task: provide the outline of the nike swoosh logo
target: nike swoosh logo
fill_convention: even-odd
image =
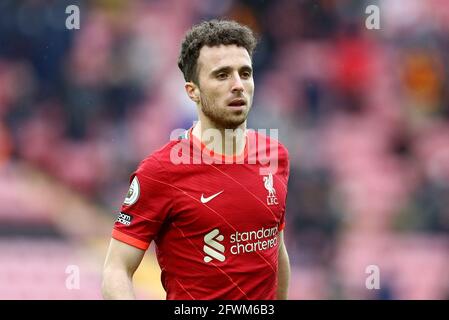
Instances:
[[[221,191],[213,195],[206,198],[205,198],[203,193],[201,196],[201,202],[204,204],[210,201],[214,198],[221,194],[224,190]]]

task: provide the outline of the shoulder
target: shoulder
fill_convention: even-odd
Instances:
[[[277,157],[281,160],[286,161],[288,164],[289,158],[289,152],[286,146],[279,141],[277,137],[277,131],[276,134],[272,134],[271,130],[267,132],[266,130],[260,130],[248,129],[248,138],[257,141],[257,148],[263,146],[269,150],[273,150],[277,153]]]
[[[183,155],[188,155],[190,148],[189,140],[185,139],[180,136],[178,139],[172,140],[170,141],[160,148],[156,150],[141,161],[136,172],[151,174],[161,174],[175,171],[179,170],[179,152]]]
[[[147,157],[140,161],[137,167],[136,172],[138,174],[161,174],[167,170],[167,164],[169,163],[170,155],[170,150],[177,141],[170,141],[162,147],[148,155]]]
[[[248,129],[249,147],[248,153],[249,151],[250,158],[256,157],[259,163],[265,166],[268,163],[270,170],[274,170],[278,174],[288,178],[290,169],[289,156],[288,149],[277,139],[278,133],[270,130],[267,135],[266,130],[258,130]]]

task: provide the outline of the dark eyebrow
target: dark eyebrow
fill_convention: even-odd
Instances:
[[[253,70],[250,66],[246,65],[242,67],[241,66],[240,71],[248,71],[252,73]]]
[[[227,73],[231,72],[232,68],[228,66],[225,66],[213,71],[212,72],[213,75],[217,75],[222,72],[226,72]],[[241,67],[239,71],[247,71],[252,72],[252,68],[248,65],[245,65]]]
[[[213,71],[212,72],[213,75],[217,75],[222,72],[224,72],[229,73],[232,69],[231,67],[227,66],[225,66]]]

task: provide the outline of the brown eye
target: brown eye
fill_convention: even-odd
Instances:
[[[221,80],[225,80],[227,78],[227,74],[225,73],[219,73],[217,76],[218,79]]]
[[[246,71],[242,73],[242,77],[246,79],[249,78],[250,78],[251,74],[249,71]]]

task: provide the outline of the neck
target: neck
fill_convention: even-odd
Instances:
[[[213,150],[216,153],[228,156],[243,154],[246,142],[246,121],[241,124],[237,128],[231,129],[218,128],[205,119],[200,119],[193,127],[192,134],[206,146],[209,150]]]

